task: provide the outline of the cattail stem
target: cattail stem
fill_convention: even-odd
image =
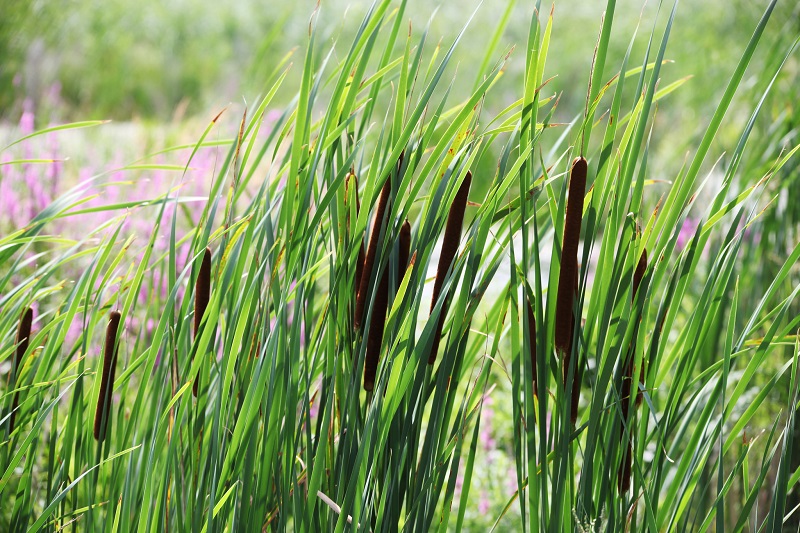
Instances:
[[[201,323],[210,299],[211,269],[211,251],[208,246],[205,250],[198,275],[196,280],[195,289],[194,326],[194,336],[196,340]],[[197,397],[199,385],[200,372],[193,383],[192,392],[194,397]]]
[[[442,286],[456,256],[461,235],[461,231],[472,177],[471,171],[467,171],[466,175],[451,205],[446,224],[441,251],[434,283],[431,307],[431,313],[439,301]],[[447,310],[446,303],[443,303],[434,335],[432,348],[429,355],[428,364],[433,365],[437,356],[440,339],[444,325]]]
[[[374,221],[364,262],[364,265],[358,288],[354,320],[354,325],[355,329],[359,329],[362,322],[366,301],[370,278],[371,278],[377,255],[379,244],[379,238],[383,225],[384,215],[388,205],[391,192],[391,186],[390,179],[387,178],[381,191],[376,209]]]
[[[117,344],[118,331],[121,314],[117,311],[112,311],[109,316],[109,321],[106,330],[106,334],[103,357],[103,368],[94,424],[94,437],[96,441],[101,442],[104,440],[107,433],[109,417],[111,412],[110,408],[118,349]]]
[[[16,347],[12,370],[12,388],[16,387],[23,361],[24,356],[27,351],[31,334],[33,315],[32,310],[29,306],[23,314],[19,322],[16,340]],[[13,397],[12,408],[9,423],[9,434],[14,431],[16,414],[19,403],[19,392],[16,392]]]
[[[529,352],[531,364],[532,374],[533,391],[534,395],[538,397],[538,379],[536,341],[536,326],[534,310],[530,299],[526,298],[526,305],[529,329],[529,334],[528,338],[529,342]]]
[[[555,348],[566,356],[569,352],[571,341],[575,284],[575,280],[578,268],[577,256],[580,233],[587,173],[587,160],[580,156],[573,161],[569,186],[569,195],[566,210],[556,306],[555,341]]]

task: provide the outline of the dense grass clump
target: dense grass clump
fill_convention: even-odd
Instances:
[[[791,105],[781,85],[794,60],[797,29],[770,22],[775,3],[770,1],[729,77],[704,95],[716,111],[689,124],[661,124],[655,113],[689,82],[675,75],[666,53],[677,10],[658,12],[650,34],[631,36],[627,54],[609,55],[617,4],[610,0],[596,30],[582,32],[595,51],[566,111],[547,83],[559,68],[550,39],[564,28],[554,11],[509,3],[492,35],[465,29],[431,47],[431,30],[409,29],[407,1],[375,0],[344,50],[329,42],[313,17],[303,57],[273,73],[263,95],[225,125],[234,108],[215,116],[193,144],[166,147],[129,165],[70,184],[0,235],[0,397],[0,531],[344,531],[517,530],[544,531],[776,531],[797,525],[794,499],[800,477],[794,439],[798,401],[800,216],[785,198],[797,183],[797,123],[769,107]],[[43,161],[18,152],[47,134],[73,135],[100,122],[78,122],[31,133],[3,148],[4,167],[27,169]],[[689,156],[677,169],[655,147],[663,128],[685,128]],[[506,27],[523,7],[530,21],[526,40],[513,50],[500,47]],[[461,39],[487,38],[483,57],[454,68]],[[211,179],[200,196],[189,177],[207,150],[214,150]],[[169,176],[163,187],[146,197],[126,195],[141,184],[125,174]],[[762,267],[748,254],[769,248]],[[520,84],[509,83],[510,68],[522,69]]]

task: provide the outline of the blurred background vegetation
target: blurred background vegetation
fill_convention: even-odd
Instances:
[[[306,45],[309,18],[317,7],[316,0],[276,1],[248,0],[209,2],[202,0],[140,0],[134,3],[124,0],[5,0],[0,25],[0,117],[8,119],[19,115],[25,97],[37,104],[45,103],[54,86],[60,88],[62,118],[149,119],[164,121],[174,116],[195,115],[232,101],[251,100],[264,89],[271,73],[289,51]],[[667,113],[694,113],[713,102],[713,92],[720,92],[767,2],[747,0],[686,0],[680,3],[667,56],[676,63],[665,72],[670,81],[692,74],[690,85],[675,96]],[[560,106],[567,120],[582,105],[595,37],[606,2],[559,0],[556,9],[549,73],[558,75],[549,85],[562,96]],[[635,62],[642,56],[659,3],[636,0],[619,0],[609,58],[622,58],[638,25],[642,24],[630,58]],[[334,40],[340,52],[371,3],[367,0],[322,0],[319,5],[320,51],[329,49]],[[505,10],[506,0],[485,0],[479,8],[475,24],[457,51],[459,68],[471,71],[468,64],[480,61],[493,29]],[[500,49],[517,48],[506,69],[516,81],[524,64],[523,48],[530,17],[530,2],[517,2]],[[466,21],[478,2],[442,2],[430,23],[429,47],[443,37],[448,40]],[[780,2],[767,35],[789,38],[800,28],[800,2]],[[408,14],[415,33],[422,32],[433,6],[424,0],[410,0]],[[496,100],[514,95],[520,83],[506,83],[491,96]],[[760,51],[760,57],[769,57],[770,45],[785,48],[785,43],[771,42]],[[37,120],[49,120],[40,106]],[[299,76],[299,69],[291,69],[290,76]],[[752,71],[759,71],[758,57]],[[507,102],[491,101],[491,107]]]

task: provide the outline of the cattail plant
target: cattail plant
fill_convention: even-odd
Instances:
[[[633,385],[634,367],[634,344],[632,343],[628,350],[620,391],[620,404],[623,422],[628,420]],[[618,471],[618,489],[620,494],[624,494],[630,490],[632,459],[632,432],[629,428],[628,437],[624,444],[623,459]],[[647,267],[647,252],[643,250],[634,272],[631,299],[634,300]],[[620,441],[624,440],[625,434],[624,425],[620,425]],[[641,393],[636,392],[636,402],[634,406],[638,406],[641,400]]]
[[[194,328],[194,336],[197,337],[201,323],[210,299],[211,269],[211,251],[208,246],[204,252],[202,261],[195,285]],[[197,397],[198,393],[199,381],[200,375],[198,374],[193,384],[192,391],[194,397]]]
[[[374,267],[377,255],[379,243],[378,241],[383,224],[384,215],[388,205],[391,192],[391,186],[390,179],[387,178],[382,188],[376,208],[375,216],[366,255],[363,264],[363,268],[358,287],[354,320],[354,326],[356,330],[360,328],[363,317],[370,278]],[[398,167],[402,164],[402,155]]]
[[[121,314],[117,311],[112,311],[109,316],[109,321],[106,329],[106,333],[103,356],[103,367],[100,388],[96,410],[94,425],[94,437],[96,441],[102,442],[106,436],[111,409],[111,400],[115,371],[118,350],[117,343],[118,332]]]
[[[472,175],[471,171],[467,171],[466,175],[451,205],[448,216],[433,289],[431,308],[432,313],[438,301],[444,281],[457,253]],[[433,343],[428,361],[429,366],[434,364],[437,354],[446,314],[446,306],[442,305],[437,326],[434,332]]]
[[[16,347],[11,376],[12,376],[12,387],[16,387],[23,361],[23,357],[27,351],[31,334],[33,315],[32,310],[29,306],[23,314],[20,320],[17,332],[16,341]],[[19,392],[15,392],[13,400],[9,424],[9,435],[14,429],[15,425],[16,411],[18,407],[19,397]]]
[[[579,157],[573,161],[569,186],[569,194],[566,209],[556,306],[555,329],[555,348],[562,355],[565,383],[569,371],[571,359],[571,345],[575,327],[574,304],[578,273],[578,264],[577,257],[587,173],[587,162],[585,158]],[[577,411],[576,382],[579,382],[576,371],[573,380],[571,417],[573,424],[577,418]]]

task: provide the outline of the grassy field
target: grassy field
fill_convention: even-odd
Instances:
[[[798,206],[798,7],[784,2],[585,3],[445,3],[435,11],[421,0],[279,4],[179,2],[162,4],[144,0],[135,12],[124,2],[84,2],[63,13],[52,3],[9,3],[16,24],[0,25],[0,49],[15,75],[1,76],[0,179],[0,491],[0,531],[487,531],[796,531],[800,464],[796,424],[800,313],[800,210]]]

